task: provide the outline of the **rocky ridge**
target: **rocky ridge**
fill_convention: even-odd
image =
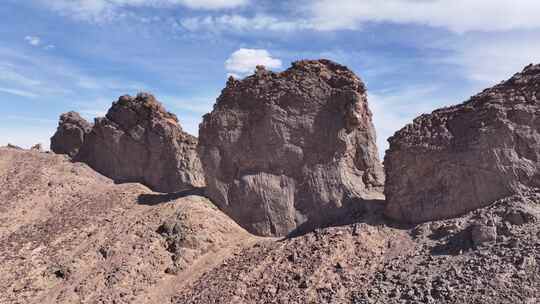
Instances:
[[[173,303],[337,303],[364,304],[387,303],[392,304],[411,303],[537,303],[540,299],[540,225],[540,190],[531,190],[524,194],[510,197],[496,202],[492,205],[450,220],[432,222],[411,226],[399,226],[383,217],[381,208],[370,213],[356,213],[356,222],[349,225],[318,229],[306,235],[276,243],[267,242],[245,249],[237,255],[226,260],[212,271],[201,276],[187,292],[177,295]],[[477,226],[494,228],[495,238],[484,238],[475,230]]]
[[[248,223],[257,233],[271,235],[294,228],[297,233],[281,239],[253,237],[193,189],[171,194],[156,193],[139,184],[118,184],[68,157],[12,147],[0,148],[0,268],[6,271],[0,280],[0,302],[11,303],[406,303],[537,303],[540,299],[540,189],[536,188],[537,119],[536,106],[540,80],[540,66],[530,66],[507,81],[472,98],[469,102],[421,116],[392,137],[385,168],[389,176],[385,192],[390,196],[387,204],[380,199],[380,167],[370,167],[374,137],[363,84],[345,68],[326,60],[297,62],[284,73],[272,73],[259,67],[254,75],[241,81],[230,79],[215,108],[202,125],[201,152],[203,163],[221,178],[227,175],[231,184],[215,179],[208,193],[240,195],[243,205],[219,205],[228,215],[236,216],[229,208],[237,208],[245,218],[234,218],[240,223]],[[145,138],[172,118],[146,94],[135,97],[121,97],[101,123],[116,147],[131,142],[121,137]],[[285,188],[285,198],[301,195],[325,206],[311,205],[311,221],[278,208]],[[263,203],[253,210],[248,203],[262,199]],[[421,190],[412,177],[423,183],[428,191]],[[363,181],[354,189],[347,181]],[[136,152],[144,140],[133,142]]]
[[[0,148],[0,245],[0,304],[23,303],[165,303],[203,270],[212,266],[239,248],[256,240],[203,197],[186,193],[169,195],[152,192],[143,185],[130,183],[119,185],[99,174],[83,163],[73,163],[66,156],[9,148]]]
[[[196,153],[197,139],[182,130],[175,115],[167,111],[155,97],[146,93],[141,93],[135,97],[127,96],[120,97],[112,106],[105,117],[97,118],[92,128],[85,136],[78,153],[69,153],[74,160],[84,162],[97,171],[119,182],[140,182],[159,192],[172,193],[203,187],[205,184],[200,161]],[[72,122],[61,119],[59,129],[52,139],[52,143],[69,141],[69,137],[64,130],[70,128]],[[62,116],[71,117],[77,113],[71,112]],[[57,149],[52,150],[59,153],[65,150]]]
[[[444,108],[416,118],[413,123],[406,126],[389,139],[390,147],[385,156],[387,215],[398,220],[417,223],[424,221],[453,217],[490,204],[496,200],[540,185],[540,102],[540,65],[530,65],[507,81],[486,90],[460,105]]]

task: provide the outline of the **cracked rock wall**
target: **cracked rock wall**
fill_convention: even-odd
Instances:
[[[294,231],[305,230],[327,224],[346,213],[351,205],[360,204],[364,200],[381,199],[384,180],[382,166],[378,158],[372,115],[368,107],[365,85],[346,67],[327,60],[295,62],[286,72],[274,73],[259,66],[255,74],[242,80],[230,79],[210,114],[205,115],[199,134],[199,151],[207,182],[207,194],[218,206],[245,228],[255,234],[269,236],[282,236]]]
[[[386,185],[385,192],[387,203],[386,214],[392,218],[413,223],[453,217],[489,204],[498,199],[517,193],[528,187],[540,187],[540,65],[530,65],[507,81],[486,90],[462,104],[437,110],[430,114],[420,116],[389,139],[390,147],[385,156]]]

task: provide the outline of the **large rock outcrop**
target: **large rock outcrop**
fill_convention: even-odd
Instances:
[[[386,184],[385,191],[387,202],[386,214],[395,219],[413,223],[456,216],[489,204],[494,201],[532,186],[540,187],[540,65],[530,65],[509,80],[484,91],[462,104],[437,110],[430,114],[420,116],[389,139],[390,145],[385,158]]]
[[[135,97],[125,96],[120,97],[111,107],[105,117],[97,118],[91,132],[86,136],[85,141],[75,159],[86,163],[99,172],[119,182],[140,182],[159,192],[176,192],[204,186],[204,179],[199,158],[196,151],[197,139],[182,130],[175,115],[166,111],[162,105],[151,94],[141,93]]]
[[[361,80],[345,67],[327,60],[295,62],[286,72],[274,73],[258,66],[255,74],[242,80],[229,79],[212,112],[206,115],[200,127],[199,152],[207,180],[207,195],[224,211],[249,231],[259,235],[282,235],[327,224],[349,210],[349,207],[361,205],[362,200],[381,199],[384,181],[383,170],[378,158],[372,116],[368,106],[365,87]]]
[[[51,143],[50,147],[52,151],[58,154],[66,154],[72,157],[77,154],[84,141],[86,135],[91,131],[92,125],[83,118],[76,112],[71,111],[61,115],[56,132],[51,139]]]

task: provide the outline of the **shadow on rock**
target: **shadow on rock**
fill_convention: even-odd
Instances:
[[[378,225],[383,224],[391,227],[400,228],[408,228],[392,221],[388,221],[383,214],[385,205],[385,200],[364,200],[357,198],[347,201],[341,209],[333,209],[320,212],[319,214],[324,215],[324,219],[319,218],[306,221],[296,229],[287,235],[285,239],[293,238],[301,236],[320,228],[324,228],[349,225],[354,224],[365,223],[371,225]]]
[[[137,200],[139,204],[144,205],[155,205],[172,201],[181,198],[193,195],[204,196],[204,188],[200,187],[174,193],[152,194],[143,194],[139,195]]]
[[[469,227],[465,229],[454,234],[451,234],[441,239],[441,243],[434,246],[431,250],[431,255],[459,255],[463,252],[472,249],[473,245],[471,237],[471,228]]]

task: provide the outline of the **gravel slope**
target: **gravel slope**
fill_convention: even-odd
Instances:
[[[381,215],[384,205],[380,202],[356,210],[334,226],[291,238],[257,238],[247,233],[204,198],[194,192],[165,195],[153,192],[139,184],[116,184],[82,164],[71,162],[63,156],[0,147],[0,303],[349,303],[353,304],[378,303],[539,303],[540,296],[540,191],[533,190],[498,201],[491,205],[454,219],[426,223],[414,226],[398,226]]]
[[[196,195],[164,195],[152,192],[140,184],[116,184],[80,163],[73,163],[63,156],[37,152],[0,148],[0,303],[167,303],[171,287],[179,289],[198,272],[218,262],[222,251],[230,252],[253,238],[204,198]]]

